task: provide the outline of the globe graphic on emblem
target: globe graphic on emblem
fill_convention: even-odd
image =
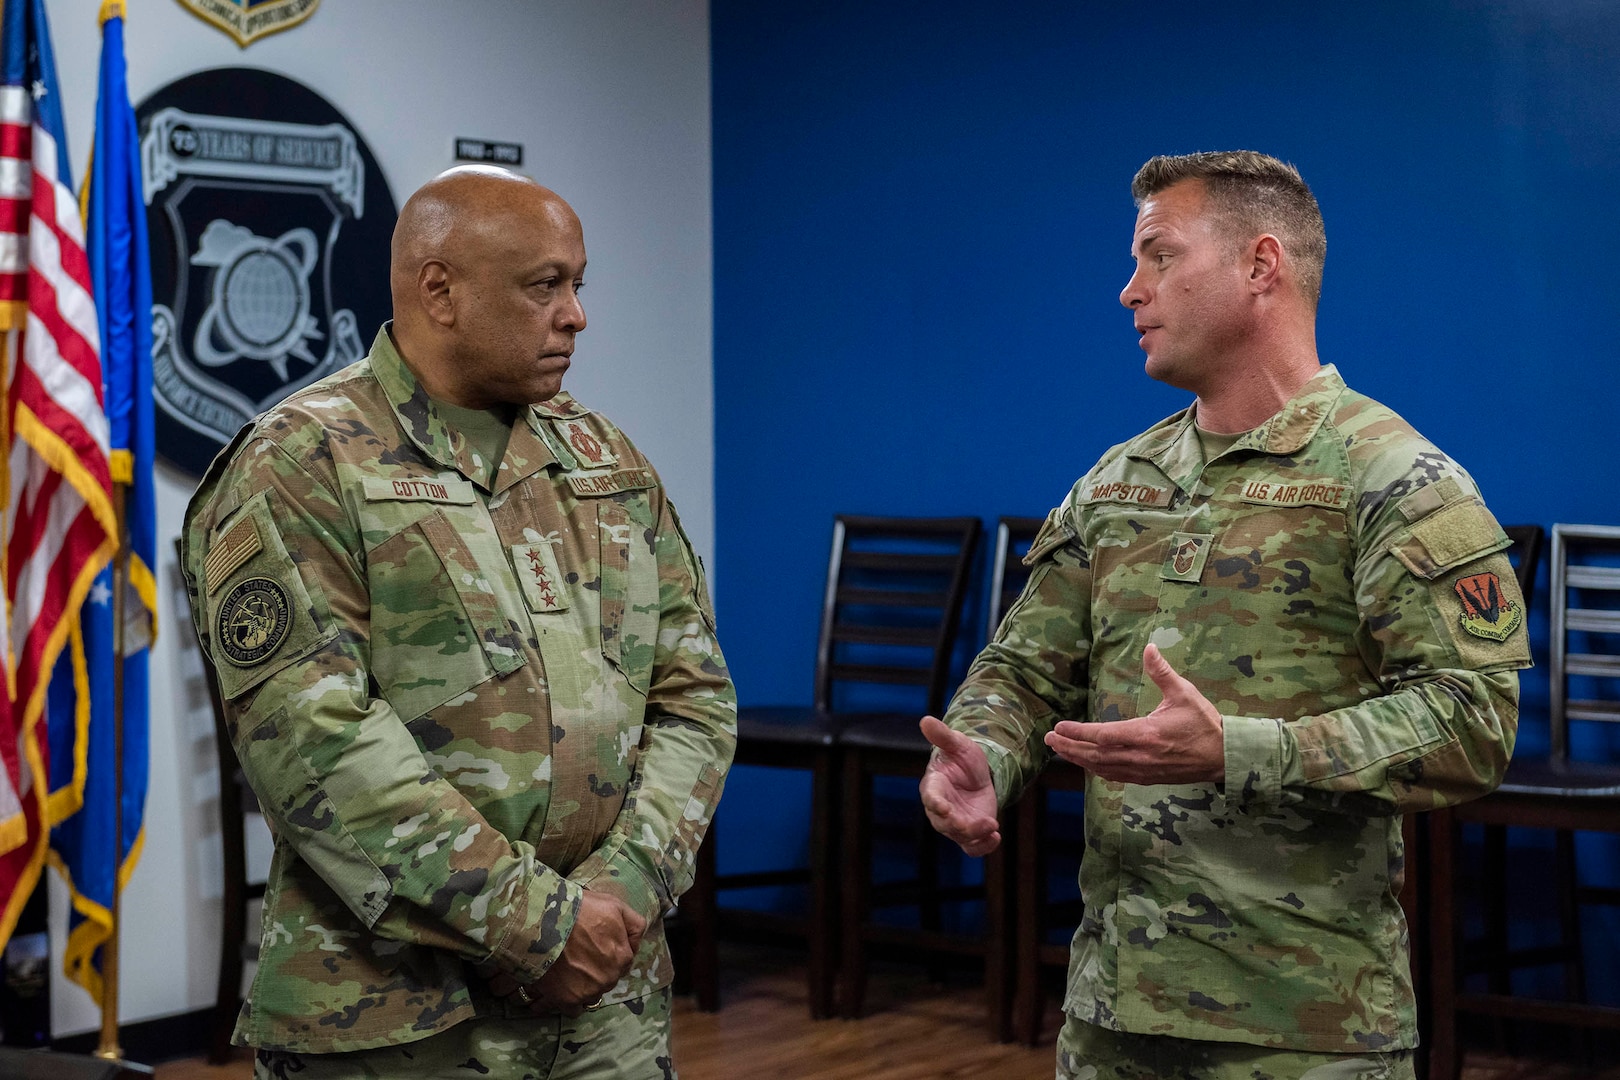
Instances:
[[[223,290],[225,319],[245,345],[261,348],[278,343],[298,322],[302,314],[299,282],[296,269],[284,255],[274,249],[249,252],[242,256],[228,270]]]
[[[310,314],[309,277],[318,260],[317,238],[309,228],[295,228],[272,240],[218,218],[204,232],[193,265],[218,267],[212,278],[212,301],[200,318],[193,343],[195,359],[204,366],[216,367],[244,358],[269,362],[281,378],[286,379],[286,360],[289,355],[313,364],[316,360],[307,350],[306,339],[322,336]]]

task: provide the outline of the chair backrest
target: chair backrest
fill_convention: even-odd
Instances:
[[[1567,760],[1569,751],[1568,725],[1570,720],[1620,721],[1620,526],[1555,524],[1552,531],[1550,661],[1550,757],[1556,761]],[[1584,696],[1573,697],[1571,678],[1582,680],[1572,687]]]
[[[831,712],[834,685],[841,682],[913,685],[925,687],[928,711],[937,714],[944,706],[951,659],[981,525],[977,518],[902,518],[838,515],[835,522],[816,663],[815,706]]]
[[[1538,568],[1545,537],[1545,530],[1539,525],[1507,525],[1502,528],[1512,542],[1508,552],[1523,599],[1526,619],[1532,606]]]
[[[991,568],[990,596],[987,611],[985,638],[987,642],[993,639],[1006,613],[1019,596],[1030,575],[1022,560],[1044,522],[1043,518],[1033,517],[1003,516],[998,522],[993,560]]]

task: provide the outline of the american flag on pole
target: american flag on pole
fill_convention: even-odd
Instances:
[[[0,945],[6,941],[39,874],[49,824],[46,806],[48,765],[41,721],[49,676],[93,580],[112,555],[116,531],[109,474],[108,425],[103,409],[97,317],[82,226],[72,184],[44,0],[5,0],[0,22],[0,330],[3,334],[5,402],[0,412],[4,507],[2,561],[7,615],[0,623],[8,686],[0,711]]]

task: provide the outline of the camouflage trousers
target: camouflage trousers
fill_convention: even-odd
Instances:
[[[671,991],[667,988],[645,997],[589,1011],[577,1018],[554,1016],[513,1019],[475,1019],[415,1042],[360,1051],[326,1054],[302,1054],[260,1049],[256,1056],[254,1080],[394,1080],[404,1077],[438,1080],[579,1080],[610,1077],[625,1080],[676,1080],[669,1048]]]
[[[1405,1050],[1381,1054],[1355,1055],[1290,1051],[1245,1044],[1212,1042],[1116,1032],[1067,1016],[1058,1039],[1057,1080],[1414,1080],[1413,1051]]]

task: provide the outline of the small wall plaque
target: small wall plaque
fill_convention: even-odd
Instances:
[[[505,166],[521,166],[523,159],[523,148],[521,144],[462,137],[457,137],[455,141],[455,159],[463,161],[485,162]]]

